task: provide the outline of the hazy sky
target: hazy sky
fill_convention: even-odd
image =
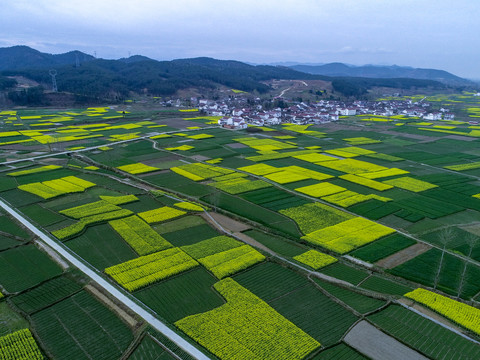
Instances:
[[[460,76],[480,79],[480,1],[474,0],[231,0],[0,0],[0,46],[27,45],[44,52],[55,53],[78,50],[104,58],[117,58],[140,54],[159,60],[204,56],[258,63],[291,61],[311,63],[344,62],[352,64],[392,64],[443,69]]]

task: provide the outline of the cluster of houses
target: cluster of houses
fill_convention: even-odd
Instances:
[[[390,116],[401,115],[409,117],[418,117],[427,120],[454,120],[454,115],[448,109],[442,108],[437,111],[431,110],[431,104],[423,99],[419,101],[405,100],[363,101],[356,101],[349,103],[333,100],[321,100],[313,103],[297,102],[289,102],[290,106],[277,107],[272,109],[258,98],[254,100],[241,98],[220,100],[192,99],[197,105],[200,111],[211,116],[223,116],[218,122],[220,126],[228,128],[239,129],[246,128],[248,124],[260,126],[267,125],[278,125],[282,123],[309,124],[321,124],[339,120],[339,116],[371,115]],[[271,99],[272,105],[276,99]]]

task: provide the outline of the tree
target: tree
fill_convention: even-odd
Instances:
[[[444,255],[448,244],[453,240],[454,236],[453,232],[451,228],[446,228],[444,229],[443,229],[439,236],[439,240],[442,245],[443,245],[441,257],[439,263],[438,269],[434,280],[434,289],[436,289],[438,284],[439,279],[443,263]]]
[[[10,101],[12,101],[16,105],[28,106],[33,105],[44,105],[46,101],[44,96],[43,89],[40,85],[36,87],[32,87],[18,91],[12,91],[8,93],[8,97]]]
[[[473,234],[469,233],[466,237],[465,240],[466,242],[469,246],[469,251],[467,256],[470,258],[477,242],[478,238],[478,237]],[[460,278],[459,287],[458,285],[457,299],[461,296],[465,282],[465,278],[467,267],[468,261],[464,260],[464,268]]]

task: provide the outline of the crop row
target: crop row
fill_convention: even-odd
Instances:
[[[332,226],[327,227],[307,234],[302,239],[321,246],[341,254],[346,253],[356,248],[364,245],[387,235],[395,232],[395,230],[363,218],[357,217]]]
[[[393,185],[391,185],[362,177],[352,174],[346,174],[338,177],[340,178],[347,181],[358,184],[374,189],[374,190],[383,191],[393,188]]]
[[[100,195],[101,199],[115,205],[119,205],[126,204],[131,202],[138,201],[138,199],[135,195],[131,194],[130,195],[114,196]]]
[[[313,338],[277,312],[265,302],[238,284],[231,277],[214,284],[215,288],[226,299],[227,303],[213,310],[200,314],[189,316],[176,322],[175,325],[219,358],[236,360],[265,359],[291,360],[301,359],[321,345]]]
[[[292,149],[298,147],[281,141],[270,139],[259,139],[252,137],[247,137],[245,138],[241,138],[233,139],[236,141],[255,149],[259,151],[267,151],[287,149]]]
[[[405,170],[396,168],[388,168],[390,169],[383,170],[366,172],[356,174],[358,175],[365,178],[370,179],[374,179],[388,177],[399,175],[402,175],[410,173],[409,172]]]
[[[132,163],[134,164],[130,164],[117,167],[118,169],[131,174],[140,174],[154,171],[159,170],[158,168],[143,164],[144,163]]]
[[[51,232],[52,234],[58,238],[63,240],[76,235],[82,232],[85,228],[87,226],[112,220],[128,216],[132,214],[132,211],[125,209],[114,211],[91,216],[83,217],[77,222],[64,228],[59,229]]]
[[[182,246],[181,249],[194,258],[197,259],[203,258],[214,254],[232,249],[241,246],[242,244],[241,242],[234,239],[225,235],[221,235],[208,239],[204,240],[192,245]]]
[[[327,182],[322,182],[324,183],[320,183],[303,187],[297,188],[296,187],[295,191],[300,192],[313,197],[321,197],[326,196],[345,191],[346,189],[340,186],[332,184]]]
[[[274,173],[282,170],[279,168],[266,164],[262,163],[258,163],[258,164],[251,165],[238,168],[238,170],[261,176],[268,174]]]
[[[222,175],[217,177],[212,178],[212,180],[217,181],[225,181],[249,176],[247,174],[236,172],[234,172],[226,175]]]
[[[227,169],[220,167],[218,167],[201,163],[194,163],[192,164],[188,164],[177,167],[173,167],[170,169],[178,174],[188,178],[195,181],[199,181],[211,178],[229,174],[235,171]]]
[[[130,292],[149,285],[199,265],[196,261],[183,251],[178,248],[173,248],[137,258],[105,269],[105,273],[109,275],[122,286]]]
[[[292,258],[315,269],[316,270],[336,262],[339,260],[327,254],[325,254],[315,250],[309,250]]]
[[[339,148],[335,149],[335,150],[358,155],[371,155],[376,153],[376,152],[371,150],[365,149],[359,147],[353,146],[347,146],[349,147]]]
[[[480,310],[476,308],[430,291],[420,288],[418,288],[413,291],[406,294],[404,296],[412,299],[428,307],[450,319],[456,323],[480,335]]]
[[[9,176],[20,176],[32,174],[49,171],[62,168],[62,166],[54,165],[48,165],[40,167],[39,167],[32,169],[23,170],[15,172],[9,173],[6,174]]]
[[[26,191],[39,196],[45,199],[53,198],[54,197],[69,193],[82,192],[86,189],[90,187],[95,186],[95,184],[85,180],[78,178],[74,176],[69,176],[58,179],[41,182],[31,183],[17,186],[21,190]]]
[[[385,181],[383,182],[386,184],[391,185],[396,187],[414,192],[420,192],[434,188],[439,186],[423,181],[406,176]]]
[[[344,159],[340,160],[337,160],[319,163],[319,165],[336,170],[351,174],[355,174],[388,170],[388,168],[378,165],[367,162],[354,159]]]
[[[150,224],[160,222],[167,220],[184,215],[186,212],[166,206],[159,208],[139,213],[137,215]]]
[[[480,168],[480,162],[474,162],[470,163],[462,164],[457,165],[445,166],[446,169],[457,171],[463,171],[476,169]]]
[[[133,339],[133,334],[127,325],[110,309],[97,300],[86,291],[81,291],[32,315],[31,320],[36,332],[41,340],[42,346],[53,359],[77,360],[90,359],[101,360],[120,359]]]
[[[243,178],[233,179],[224,181],[211,183],[210,185],[221,190],[226,192],[230,194],[238,194],[250,191],[255,190],[271,187],[272,185],[266,182],[259,180],[251,180]]]
[[[354,137],[352,138],[344,138],[343,140],[347,142],[351,145],[365,145],[370,144],[381,143],[381,141],[379,140],[375,140],[370,138],[364,137]]]
[[[5,360],[43,360],[44,358],[38,346],[29,329],[23,329],[2,337],[0,337],[0,359]]]
[[[100,200],[95,202],[59,211],[62,214],[73,218],[78,219],[89,216],[97,215],[103,213],[114,211],[121,210],[121,208],[104,200]]]
[[[322,199],[329,202],[343,207],[348,207],[360,203],[364,202],[371,199],[375,199],[380,201],[385,202],[391,201],[391,199],[386,197],[378,196],[380,195],[372,194],[366,195],[347,190],[342,192],[322,197]]]
[[[292,151],[280,153],[278,152],[269,152],[265,154],[246,157],[247,160],[258,162],[270,160],[286,158],[299,156],[301,155],[317,153],[319,152],[316,150],[299,150],[297,151]]]
[[[325,153],[344,158],[351,158],[356,157],[361,155],[351,152],[344,151],[343,149],[332,149],[328,150],[325,150]]]
[[[202,206],[192,202],[188,202],[187,201],[183,202],[175,203],[174,206],[189,211],[204,211],[204,209]]]
[[[31,314],[40,310],[58,301],[67,297],[80,290],[82,286],[64,276],[60,276],[43,283],[28,291],[15,296],[10,299],[19,309],[26,313]]]
[[[140,255],[145,255],[172,247],[172,245],[146,223],[138,217],[134,215],[129,217],[110,221],[109,223],[130,246]]]
[[[233,274],[248,267],[264,260],[265,260],[265,256],[260,253],[252,247],[248,245],[243,245],[238,247],[201,258],[197,260],[217,277],[220,279]]]
[[[298,225],[304,234],[311,233],[317,230],[340,223],[353,217],[354,216],[327,205],[316,202],[289,208],[278,211],[282,214],[293,219]]]
[[[337,158],[323,154],[315,153],[309,153],[307,154],[306,154],[294,156],[294,158],[308,162],[313,163],[318,163],[326,161],[335,161],[338,159]]]

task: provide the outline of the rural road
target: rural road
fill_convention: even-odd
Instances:
[[[85,264],[78,258],[72,254],[60,244],[42,232],[20,214],[0,199],[0,206],[18,221],[26,227],[47,245],[63,256],[64,258],[76,267],[118,301],[142,318],[156,330],[163,334],[177,345],[183,350],[198,360],[210,360],[207,356],[168,327],[158,319],[144,306],[139,305],[107,281],[95,271]]]
[[[151,138],[153,136],[173,133],[194,131],[211,129],[219,127],[217,126],[210,126],[199,129],[181,129],[159,133],[152,134],[130,139],[107,143],[91,147],[87,147],[83,149],[62,151],[63,152],[52,152],[44,155],[40,155],[28,158],[25,158],[7,161],[2,162],[1,165],[7,165],[26,161],[30,161],[39,159],[62,155],[82,152],[86,152],[98,149],[102,147],[108,146],[112,146],[135,141],[147,139]]]

